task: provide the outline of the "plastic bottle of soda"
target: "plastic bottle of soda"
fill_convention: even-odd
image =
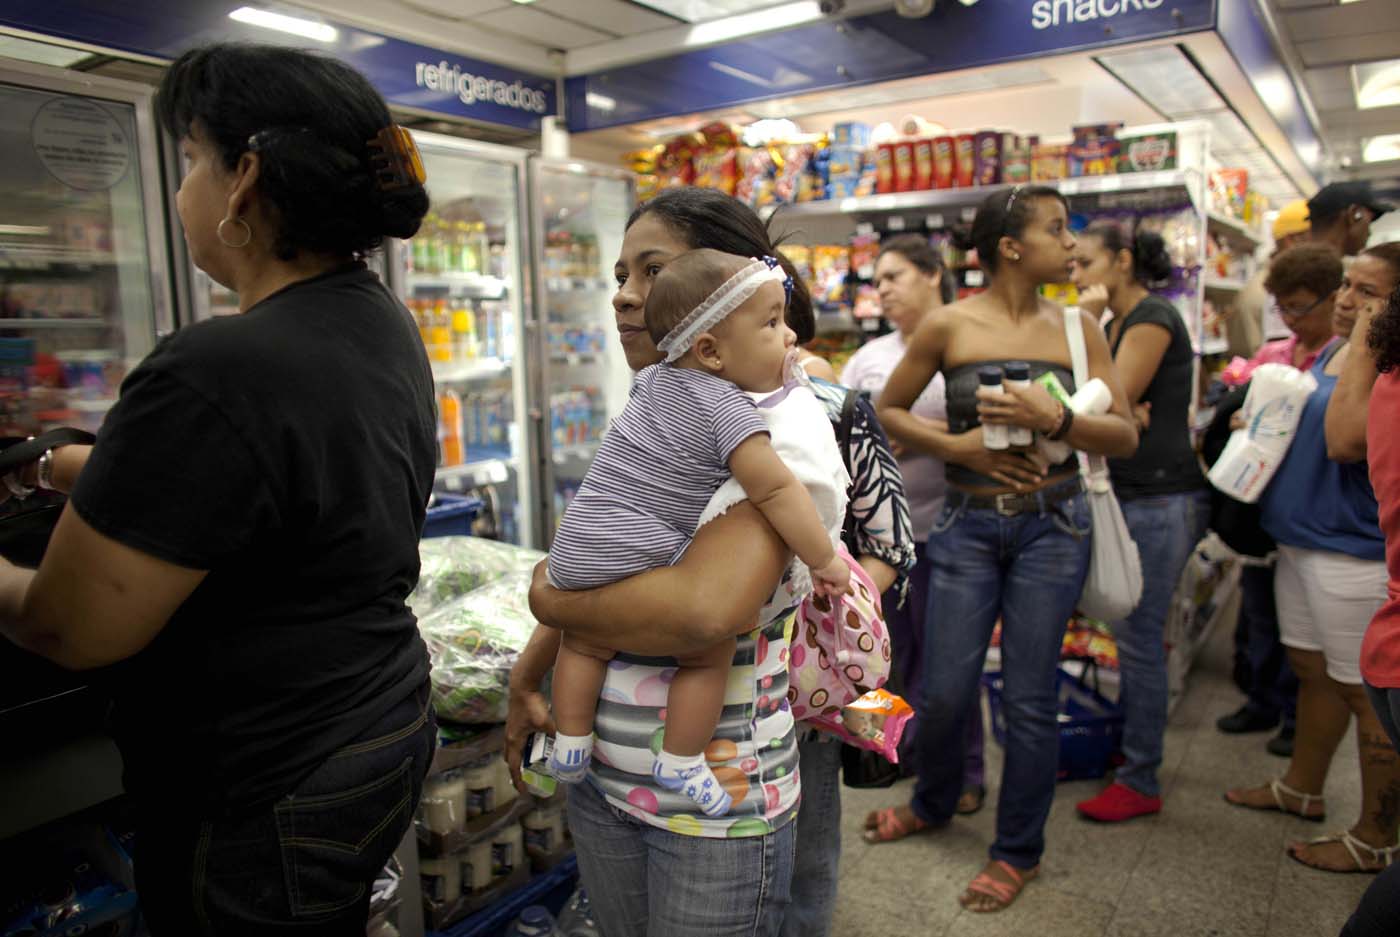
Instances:
[[[478,356],[478,342],[475,327],[475,313],[469,301],[461,300],[452,313],[451,323],[453,356],[459,362],[475,360]]]
[[[439,395],[438,400],[441,435],[441,461],[444,466],[455,466],[465,463],[465,448],[463,440],[463,425],[462,402],[458,394],[449,388],[442,391]]]

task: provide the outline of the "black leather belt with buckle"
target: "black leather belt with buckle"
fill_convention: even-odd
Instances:
[[[970,508],[994,510],[999,516],[1008,517],[1031,512],[1039,513],[1050,506],[1069,499],[1083,491],[1081,479],[1077,476],[1072,479],[1034,492],[1024,493],[1006,493],[995,495],[974,495],[953,490],[948,493],[948,499],[957,499],[952,503],[965,505]]]

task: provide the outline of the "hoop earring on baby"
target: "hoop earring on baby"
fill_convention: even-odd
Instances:
[[[252,235],[249,225],[241,219],[225,217],[219,223],[216,229],[216,234],[221,243],[230,248],[241,248],[246,246],[250,243]],[[231,223],[241,225],[245,237],[239,242],[235,243],[226,238],[223,227]]]

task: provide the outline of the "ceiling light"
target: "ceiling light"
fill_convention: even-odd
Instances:
[[[1400,104],[1400,58],[1382,61],[1353,65],[1351,69],[1354,94],[1358,109],[1369,109]]]
[[[333,27],[324,23],[250,7],[241,7],[229,13],[229,18],[242,23],[291,34],[321,42],[335,42],[339,32]]]
[[[1400,134],[1389,134],[1369,138],[1364,142],[1363,153],[1363,161],[1370,163],[1400,160]]]
[[[527,5],[536,1],[534,0],[512,0],[516,3],[522,5]]]

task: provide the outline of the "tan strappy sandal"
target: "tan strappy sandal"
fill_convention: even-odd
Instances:
[[[1228,791],[1223,795],[1226,803],[1247,809],[1282,812],[1310,822],[1323,822],[1326,816],[1325,801],[1322,795],[1313,795],[1298,791],[1285,784],[1281,778],[1275,778],[1268,783],[1267,787],[1275,802],[1271,805],[1256,805],[1233,799]],[[1288,807],[1284,797],[1292,798],[1300,803],[1296,810]],[[1313,802],[1325,809],[1315,814],[1306,813]]]
[[[1347,873],[1375,874],[1389,867],[1400,852],[1400,845],[1388,847],[1374,847],[1358,839],[1347,830],[1332,835],[1315,838],[1305,844],[1296,843],[1289,846],[1288,853],[1291,858],[1310,868],[1328,872]],[[1311,846],[1328,845],[1340,842],[1345,847],[1353,862],[1353,868],[1337,869],[1318,865],[1303,858],[1300,854],[1301,850]],[[1369,861],[1363,860],[1363,853],[1369,854]]]

